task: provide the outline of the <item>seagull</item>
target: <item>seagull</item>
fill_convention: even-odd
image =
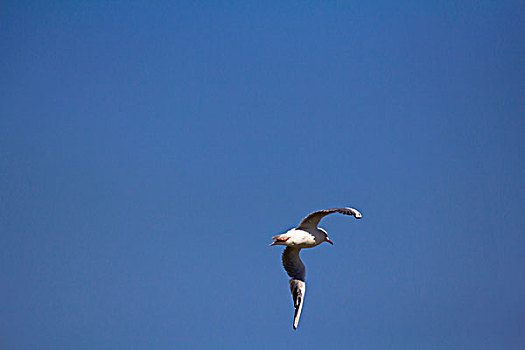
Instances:
[[[362,218],[362,214],[354,208],[344,207],[342,208],[335,208],[316,211],[310,214],[296,227],[282,234],[272,237],[273,241],[269,246],[281,245],[285,245],[286,247],[282,255],[282,261],[284,268],[291,279],[289,281],[290,289],[294,304],[295,311],[293,324],[293,328],[297,329],[303,305],[306,288],[305,279],[305,267],[299,256],[301,248],[312,248],[324,242],[333,243],[328,237],[327,233],[324,229],[317,227],[321,219],[326,216],[335,213],[353,216],[357,219]]]

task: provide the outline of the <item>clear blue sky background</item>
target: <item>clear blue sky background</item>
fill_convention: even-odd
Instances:
[[[0,349],[234,349],[325,348],[356,349],[525,349],[524,143],[525,127],[524,3],[520,1],[290,2],[64,1],[9,1],[1,4],[0,78]],[[268,247],[271,236],[297,224],[310,210],[353,205],[365,214],[361,221],[335,214],[321,222],[336,243],[301,252],[307,268],[308,293],[299,330],[292,330],[293,307],[278,247]]]

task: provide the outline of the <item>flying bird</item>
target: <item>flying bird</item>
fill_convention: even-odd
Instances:
[[[293,324],[293,328],[297,329],[303,305],[306,290],[305,277],[305,267],[300,258],[299,253],[302,248],[312,248],[324,242],[333,243],[328,237],[327,233],[324,229],[317,227],[321,219],[329,214],[338,213],[353,216],[357,219],[361,218],[362,214],[355,209],[346,207],[340,208],[327,209],[316,211],[310,214],[296,227],[282,234],[272,237],[273,241],[269,246],[280,245],[285,245],[286,247],[282,255],[282,261],[284,268],[291,279],[289,281],[290,289],[294,304],[295,311]]]

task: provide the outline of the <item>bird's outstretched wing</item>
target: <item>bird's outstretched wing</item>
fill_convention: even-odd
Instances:
[[[282,259],[283,265],[287,273],[292,279],[296,279],[305,282],[305,267],[301,260],[299,256],[300,248],[287,247],[283,252]]]
[[[287,247],[284,251],[282,257],[283,265],[287,273],[291,278],[289,282],[295,310],[293,328],[296,329],[299,322],[300,317],[303,305],[306,288],[305,279],[305,267],[299,256],[300,248]]]
[[[337,208],[320,210],[312,213],[307,216],[299,225],[299,227],[308,228],[316,228],[322,218],[330,214],[336,213],[340,213],[346,215],[354,216],[356,219],[360,219],[363,216],[360,212],[353,208],[346,207],[344,208]]]
[[[289,284],[290,282],[290,288],[294,303],[295,312],[294,316],[293,329],[297,329],[303,305],[306,288],[305,282],[300,280],[294,279],[290,279]]]

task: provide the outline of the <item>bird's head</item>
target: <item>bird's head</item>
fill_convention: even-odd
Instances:
[[[324,233],[324,241],[325,241],[330,244],[332,245],[334,244],[329,238],[327,233],[324,229],[320,228],[317,228]]]

